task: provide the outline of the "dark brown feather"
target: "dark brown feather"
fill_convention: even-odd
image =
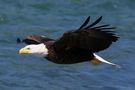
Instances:
[[[109,27],[109,25],[104,25],[98,26],[94,28],[95,27],[91,27],[93,26],[100,22],[102,18],[101,16],[100,18],[99,18],[94,22],[88,26],[84,29],[72,31],[64,33],[62,37],[57,40],[54,44],[54,47],[57,49],[64,47],[73,47],[80,48],[85,50],[89,50],[91,52],[97,52],[105,49],[109,47],[112,43],[113,42],[117,41],[118,37],[114,34],[114,31],[110,31],[110,29],[114,29],[114,27]]]
[[[22,40],[22,42],[26,43],[27,44],[37,44],[44,43],[48,41],[53,41],[55,40],[42,36],[35,35],[31,35]]]
[[[88,29],[92,27],[98,23],[102,20],[102,16],[100,17],[95,21],[91,24],[85,28],[83,29]]]
[[[89,50],[86,50],[78,48],[75,48],[71,47],[73,48],[67,47],[65,48],[61,48],[57,49],[51,48],[49,49],[49,53],[46,58],[50,61],[51,61],[58,64],[71,64],[83,62],[92,60],[94,57],[91,51],[90,53]]]
[[[84,29],[82,28],[84,27],[88,24],[90,20],[90,15],[85,21],[79,28],[78,30]]]

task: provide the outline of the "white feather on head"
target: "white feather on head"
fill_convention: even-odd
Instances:
[[[21,49],[19,51],[20,54],[33,54],[39,56],[44,56],[48,55],[48,50],[45,44],[41,43],[42,44],[38,44],[34,45],[36,44],[30,45],[28,45]],[[26,51],[26,52],[25,53],[25,51]]]

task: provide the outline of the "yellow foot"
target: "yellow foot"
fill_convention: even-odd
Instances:
[[[94,58],[89,62],[96,65],[103,63],[102,62],[95,58]]]

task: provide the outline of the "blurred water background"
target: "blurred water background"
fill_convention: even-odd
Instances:
[[[135,60],[134,62],[135,54],[135,0],[0,0],[0,90],[134,90],[135,88]],[[23,44],[16,44],[16,38],[19,37],[23,38],[25,36],[34,34],[43,35],[56,39],[65,32],[69,30],[78,28],[82,23],[90,14],[92,20],[96,20],[99,16],[103,16],[103,20],[100,24],[110,24],[117,27],[116,33],[121,37],[118,42],[113,44],[110,48],[102,52],[98,53],[101,56],[110,61],[118,64],[123,67],[120,69],[113,68],[112,66],[105,64],[95,66],[88,63],[88,62],[84,63],[69,65],[58,65],[48,61],[45,59],[29,55],[19,55],[17,50],[25,45]]]

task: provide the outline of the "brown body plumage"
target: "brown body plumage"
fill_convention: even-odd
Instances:
[[[48,50],[48,55],[44,58],[46,58],[50,61],[55,62],[53,63],[64,64],[70,64],[77,63],[81,62],[88,61],[92,60],[94,57],[93,53],[98,52],[105,49],[109,47],[112,43],[113,42],[117,41],[118,37],[113,33],[115,32],[109,29],[114,29],[114,27],[110,27],[110,25],[106,25],[94,26],[101,21],[102,17],[98,18],[96,21],[91,24],[88,24],[90,19],[90,17],[88,17],[85,22],[81,25],[79,29],[75,30],[69,31],[63,34],[60,38],[56,40],[40,36],[36,35],[33,35],[29,36],[23,40],[21,41],[27,44],[37,44],[44,43],[46,46]],[[18,42],[20,42],[20,39],[18,39]]]

